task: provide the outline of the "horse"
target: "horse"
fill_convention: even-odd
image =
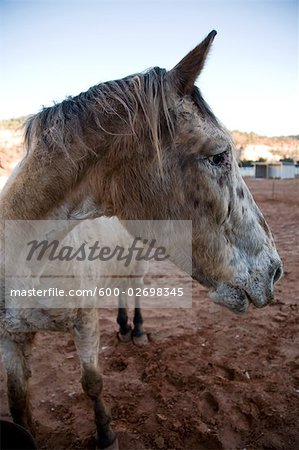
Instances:
[[[212,112],[195,83],[203,69],[216,34],[213,30],[206,38],[169,71],[158,67],[117,80],[99,84],[76,96],[44,109],[28,119],[25,128],[25,142],[27,153],[0,198],[1,286],[1,340],[7,377],[10,410],[14,421],[28,428],[32,426],[27,384],[30,373],[28,358],[35,331],[25,332],[14,319],[14,311],[5,307],[4,282],[4,223],[8,220],[44,220],[66,205],[70,212],[79,207],[88,216],[116,216],[120,221],[133,220],[192,220],[192,278],[207,287],[214,302],[225,306],[237,314],[245,313],[251,304],[260,309],[273,302],[274,285],[282,275],[282,266],[270,229],[241,176],[234,152],[234,145],[228,132]],[[81,363],[83,389],[93,402],[95,415],[97,448],[113,450],[118,448],[117,434],[110,427],[110,419],[102,399],[102,380],[97,353],[98,331],[92,308],[72,311],[72,321],[68,316],[71,312],[62,310],[60,324],[63,329],[73,332]],[[38,314],[34,308],[25,318],[39,330]]]

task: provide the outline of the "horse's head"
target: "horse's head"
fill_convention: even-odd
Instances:
[[[235,158],[232,140],[208,107],[194,83],[201,71],[216,32],[211,32],[206,39],[169,72],[156,68],[145,74],[137,75],[123,80],[126,85],[126,95],[134,95],[136,104],[124,105],[132,111],[123,111],[129,119],[122,127],[131,123],[135,136],[126,143],[119,141],[117,155],[110,153],[109,163],[101,165],[104,173],[102,177],[106,200],[106,212],[115,214],[124,219],[191,219],[193,226],[193,277],[211,290],[214,301],[225,305],[236,312],[246,312],[250,301],[257,307],[263,307],[272,301],[274,284],[282,275],[282,265],[276,250],[270,230],[242,178]],[[113,135],[114,143],[120,137]]]

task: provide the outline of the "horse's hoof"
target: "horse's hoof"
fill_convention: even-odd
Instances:
[[[140,346],[141,347],[148,344],[148,337],[146,333],[144,333],[139,336],[134,336],[133,334],[132,338],[133,342],[136,346]]]
[[[104,448],[104,449],[97,446],[96,445],[96,450],[119,450],[118,438],[116,438],[114,442],[107,447]]]
[[[132,335],[132,330],[130,330],[125,334],[121,334],[119,331],[117,334],[118,340],[121,342],[126,343],[130,342],[132,338],[131,333]]]

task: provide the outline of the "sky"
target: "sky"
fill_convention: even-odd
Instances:
[[[0,0],[0,120],[38,112],[41,108],[62,100],[69,95],[75,95],[98,83],[123,77],[156,66],[170,69],[214,28],[218,33],[203,72],[197,81],[203,95],[221,122],[229,129],[257,133],[270,136],[299,134],[299,0],[180,0],[123,1],[83,0]]]

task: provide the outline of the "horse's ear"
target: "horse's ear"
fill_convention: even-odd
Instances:
[[[169,75],[171,82],[176,88],[180,94],[185,95],[191,94],[194,84],[197,78],[201,72],[203,68],[212,43],[217,33],[214,29],[208,35],[202,42],[185,56],[169,73]]]

